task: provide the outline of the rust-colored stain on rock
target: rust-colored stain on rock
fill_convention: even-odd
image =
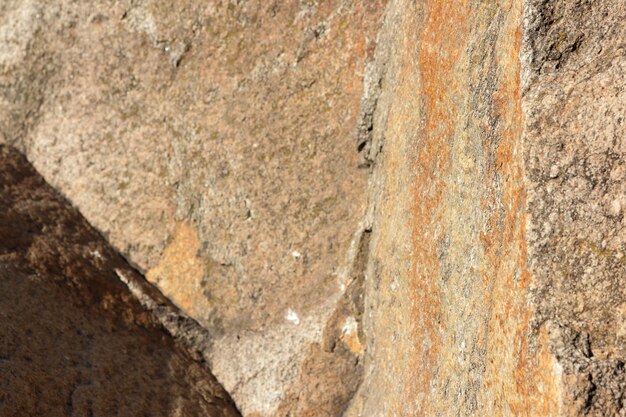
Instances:
[[[538,381],[536,369],[543,369],[552,359],[544,354],[536,356],[529,349],[529,323],[531,312],[526,298],[531,276],[526,268],[525,223],[525,196],[523,170],[520,62],[522,9],[520,0],[481,5],[460,1],[422,2],[423,22],[420,30],[419,65],[422,103],[417,139],[411,147],[414,151],[411,193],[413,203],[409,223],[412,233],[413,254],[409,279],[414,352],[402,402],[402,414],[421,416],[446,414],[454,410],[461,415],[550,415],[554,414],[555,379],[550,375]]]
[[[413,294],[411,316],[415,324],[415,362],[411,367],[412,375],[408,386],[407,401],[412,403],[415,398],[419,398],[416,415],[427,415],[431,380],[435,377],[439,364],[443,330],[441,296],[436,278],[440,273],[440,266],[436,254],[436,240],[441,231],[441,205],[445,186],[444,175],[449,169],[450,159],[448,141],[453,139],[458,111],[452,96],[459,93],[459,86],[455,78],[454,68],[462,51],[463,41],[467,32],[467,21],[464,17],[469,8],[452,1],[425,2],[419,66],[422,78],[422,90],[414,93],[422,95],[426,121],[415,163],[416,178],[412,191],[414,205],[411,223],[414,250],[411,271],[413,278],[411,285]],[[451,38],[449,33],[456,33],[458,38]]]
[[[208,272],[202,259],[196,256],[200,246],[200,241],[197,233],[193,227],[185,223],[181,223],[177,227],[172,241],[165,249],[159,261],[158,265],[148,271],[146,275],[148,280],[158,285],[161,290],[177,304],[191,315],[197,317],[202,317],[209,309],[207,298],[202,291],[202,279]]]
[[[626,128],[624,124],[626,9],[623,0],[583,1],[559,0],[337,0],[239,1],[147,0],[126,2],[11,0],[0,8],[0,133],[0,142],[18,146],[41,172],[131,262],[211,335],[193,341],[245,415],[444,416],[490,416],[623,415],[626,381],[626,293],[623,286],[626,244]],[[80,263],[64,264],[65,272],[80,275]],[[34,265],[39,252],[54,262],[52,251],[28,252]]]

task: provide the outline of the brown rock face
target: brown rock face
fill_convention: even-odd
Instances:
[[[522,9],[520,2],[392,1],[385,26],[393,48],[387,54],[374,131],[375,141],[382,143],[382,151],[376,156],[372,192],[376,207],[367,282],[365,319],[368,338],[365,380],[350,415],[472,416],[477,415],[539,415],[552,412],[551,361],[527,351],[530,313],[526,298],[531,278],[526,265],[525,222],[526,213],[523,169],[520,64]]]
[[[208,364],[246,416],[626,416],[626,400],[626,185],[625,72],[626,3],[616,0],[442,0],[136,1],[4,0],[0,6],[0,141],[16,145],[51,184],[58,188],[112,244],[169,298],[121,274],[141,303]],[[203,326],[176,310],[171,301]]]
[[[106,238],[178,305],[208,328],[213,336],[208,355],[213,370],[246,413],[273,414],[291,387],[302,393],[301,372],[309,352],[320,348],[327,321],[355,320],[353,315],[339,320],[332,317],[353,277],[354,248],[359,245],[367,194],[367,170],[359,169],[360,157],[355,147],[354,130],[359,115],[365,62],[372,53],[385,1],[175,1],[19,1],[4,1],[0,7],[1,36],[6,39],[0,51],[0,137],[21,149],[49,182],[61,191]],[[358,380],[356,369],[345,378]]]
[[[544,329],[549,334],[551,350],[558,360],[561,377],[563,415],[626,416],[626,217],[624,213],[626,206],[626,57],[626,4],[620,1],[578,2],[557,1],[546,4],[533,1],[528,4],[525,62],[528,66],[523,100],[526,117],[525,153],[530,221],[528,233],[529,261],[534,278],[531,297],[535,310],[533,330]]]
[[[145,311],[117,276],[127,276],[130,284],[141,286],[141,279],[104,241],[66,201],[50,188],[19,153],[0,145],[0,372],[0,416],[128,416],[133,415],[184,416],[239,416],[232,401],[207,368],[195,361],[163,328],[153,313]]]

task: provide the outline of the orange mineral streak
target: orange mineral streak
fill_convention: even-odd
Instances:
[[[414,362],[410,367],[403,407],[404,412],[420,416],[429,415],[430,399],[430,383],[437,369],[439,352],[442,344],[441,333],[442,314],[437,279],[440,266],[436,256],[436,242],[434,238],[438,228],[444,228],[441,219],[441,199],[444,187],[445,172],[449,170],[450,160],[447,143],[454,136],[458,105],[453,98],[458,92],[454,68],[464,47],[464,38],[468,30],[466,16],[470,9],[466,2],[433,0],[424,3],[424,17],[419,64],[423,85],[422,90],[425,121],[423,135],[414,164],[417,175],[411,192],[413,201],[413,212],[411,221],[413,252],[411,268],[411,317],[414,322],[414,337],[415,347]]]
[[[527,256],[526,235],[526,193],[524,182],[522,139],[523,131],[523,121],[519,54],[521,47],[521,21],[522,11],[520,1],[503,2],[503,9],[509,10],[503,31],[497,43],[497,64],[500,70],[498,87],[493,100],[500,121],[501,137],[496,156],[497,173],[502,180],[502,191],[499,197],[503,212],[503,221],[498,222],[495,216],[490,220],[491,231],[486,238],[491,242],[503,242],[499,251],[496,245],[485,249],[486,262],[484,272],[485,282],[494,285],[488,300],[492,310],[489,318],[487,350],[490,356],[485,375],[485,384],[490,387],[491,392],[483,393],[486,401],[489,395],[494,403],[493,415],[540,416],[557,415],[558,397],[557,378],[553,375],[554,359],[548,351],[545,333],[539,339],[539,352],[529,352],[530,322],[532,313],[527,302],[527,298],[531,277],[526,265]]]
[[[412,162],[415,175],[411,187],[412,209],[410,223],[413,249],[409,282],[411,289],[411,314],[414,348],[401,405],[402,415],[426,416],[431,415],[548,416],[557,414],[558,390],[553,373],[554,361],[547,348],[547,338],[540,338],[538,351],[531,352],[529,346],[531,311],[528,306],[527,297],[531,276],[526,266],[527,254],[525,231],[526,198],[522,145],[523,123],[521,100],[520,64],[522,9],[521,0],[504,0],[488,6],[503,18],[493,46],[494,54],[485,58],[495,60],[494,93],[487,105],[497,119],[492,137],[484,137],[468,105],[473,92],[467,82],[470,52],[482,47],[481,34],[470,22],[479,21],[483,8],[474,8],[466,1],[432,1],[422,1],[424,14],[419,47],[420,95],[423,116]],[[477,276],[466,276],[461,280],[442,283],[442,271],[436,248],[446,233],[456,236],[463,232],[451,229],[449,213],[466,213],[454,204],[475,204],[485,217],[483,228],[472,242],[480,247]],[[483,145],[482,154],[473,157],[484,167],[478,201],[458,199],[465,190],[451,189],[454,179],[448,179],[460,157],[451,153],[453,146],[478,137]],[[473,344],[473,361],[481,364],[473,382],[464,375],[454,374],[467,370],[455,362],[459,353],[454,341],[465,313],[478,322],[475,327],[467,327],[463,336]],[[458,379],[457,390],[475,396],[475,403],[450,400],[440,388],[448,386],[448,378]],[[464,305],[459,307],[447,305],[452,294],[462,289],[455,287],[459,281],[472,287],[468,294],[458,298]],[[448,262],[458,267],[459,257],[448,255]],[[458,240],[452,240],[449,251],[458,250]],[[485,121],[489,115],[477,115]]]
[[[504,2],[502,8],[509,10],[506,21],[497,43],[498,87],[492,102],[500,122],[498,134],[500,140],[495,157],[495,173],[501,180],[501,195],[488,195],[502,208],[494,212],[489,220],[489,230],[484,239],[495,244],[483,247],[485,260],[483,270],[484,285],[492,288],[485,291],[490,311],[485,335],[488,355],[484,377],[487,390],[480,393],[481,401],[491,402],[493,415],[529,415],[530,409],[528,384],[534,384],[527,377],[528,326],[530,315],[526,302],[529,274],[526,268],[525,221],[525,192],[523,180],[521,140],[522,136],[522,118],[520,88],[520,65],[519,58],[521,35],[521,11],[519,2]],[[495,176],[486,180],[491,183],[497,180]]]

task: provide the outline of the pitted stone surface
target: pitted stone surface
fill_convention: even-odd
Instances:
[[[625,74],[626,2],[615,0],[438,0],[176,1],[155,0],[94,2],[7,0],[0,5],[0,139],[18,146],[51,183],[65,194],[115,246],[170,298],[207,328],[188,337],[247,416],[477,416],[624,416],[626,323],[625,218]]]
[[[526,117],[525,152],[530,220],[528,235],[529,263],[535,279],[531,296],[537,312],[533,320],[533,328],[545,327],[550,336],[550,345],[562,369],[563,415],[606,416],[626,416],[626,217],[624,213],[626,198],[626,50],[626,5],[620,1],[584,2],[557,1],[548,3],[532,1],[527,6],[526,60],[528,64],[523,102]]]

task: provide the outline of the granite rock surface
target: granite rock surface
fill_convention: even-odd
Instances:
[[[374,115],[370,150],[373,168],[370,184],[372,237],[365,281],[364,332],[367,340],[363,382],[346,415],[435,416],[623,416],[626,391],[624,346],[626,254],[624,203],[626,150],[625,4],[618,1],[397,1],[390,1],[380,37],[376,74],[378,97]]]
[[[4,0],[0,5],[0,140],[13,145],[165,296],[135,287],[135,296],[212,369],[245,416],[625,416],[626,244],[626,183],[625,74],[626,3],[616,0],[450,0],[136,1]],[[183,319],[182,327],[150,302],[155,296]]]
[[[358,384],[358,344],[342,342],[344,324],[352,339],[357,335],[356,312],[347,311],[350,285],[360,273],[352,270],[360,242],[367,195],[367,163],[358,151],[354,134],[360,111],[366,61],[372,56],[385,1],[184,1],[147,0],[77,1],[7,0],[0,3],[0,140],[18,147],[50,184],[62,192],[98,231],[170,299],[211,331],[207,361],[246,415],[271,415],[297,394],[327,392],[314,401],[342,406]],[[311,379],[305,371],[310,361],[329,378]],[[335,390],[336,364],[343,376],[346,392]],[[319,359],[328,353],[332,357],[329,368]],[[336,345],[343,353],[331,354],[328,345]]]

